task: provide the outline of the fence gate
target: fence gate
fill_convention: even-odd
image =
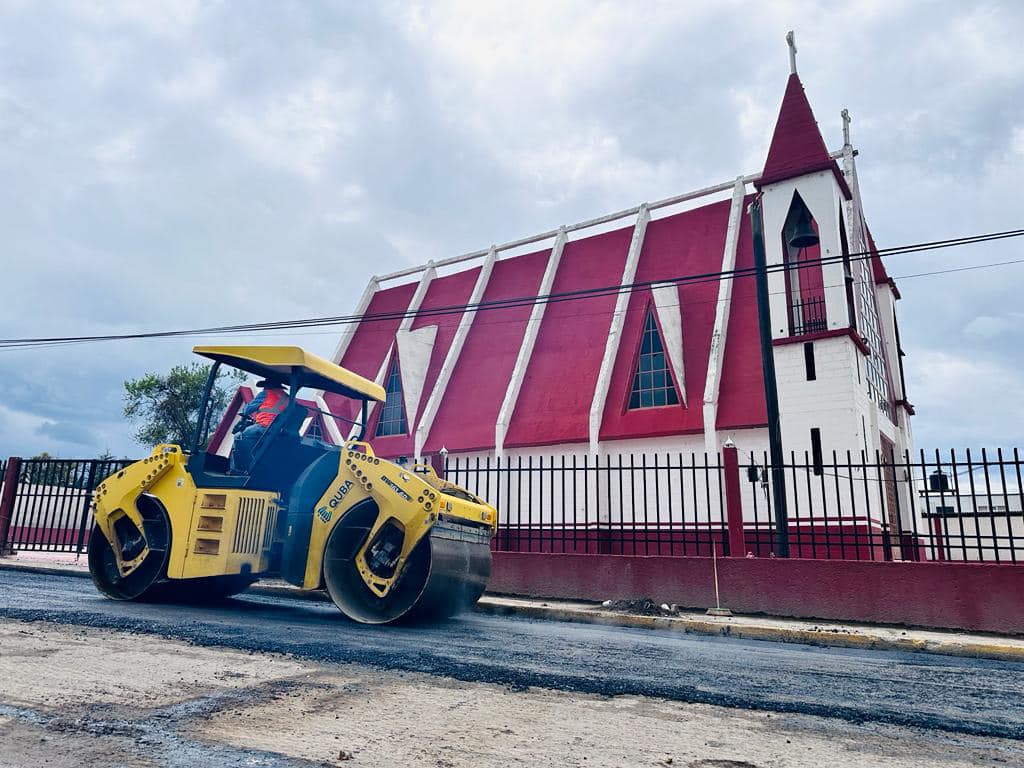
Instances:
[[[0,490],[0,521],[6,518],[6,534],[0,545],[0,551],[84,552],[92,524],[90,506],[94,489],[108,476],[130,464],[132,460],[101,460],[21,459],[13,458],[4,464],[6,482],[14,485]],[[0,522],[0,535],[5,531]]]

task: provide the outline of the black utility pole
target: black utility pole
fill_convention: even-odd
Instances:
[[[766,259],[760,195],[751,202],[750,212],[753,240],[753,252],[756,277],[757,302],[764,383],[767,410],[773,501],[776,530],[776,556],[789,557],[788,521],[777,386],[772,341]]]

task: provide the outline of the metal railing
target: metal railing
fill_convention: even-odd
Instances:
[[[827,331],[826,310],[825,298],[809,298],[802,301],[794,301],[791,305],[791,312],[793,327],[792,335],[796,336]]]
[[[458,457],[448,458],[445,477],[495,504],[499,511],[499,530],[493,546],[498,551],[684,556],[710,555],[714,546],[720,554],[728,550],[722,495],[722,467],[716,456],[663,454],[592,457],[585,454],[579,456]]]
[[[495,551],[685,556],[719,554],[726,556],[774,557],[778,546],[768,454],[748,454],[728,462],[715,457],[662,453],[595,457],[583,456],[449,457],[446,463],[447,478],[492,502],[498,508],[499,528],[494,544]],[[784,465],[790,557],[819,559],[990,562],[1024,563],[1024,462],[1016,448],[1011,452],[997,451],[902,454],[833,453],[818,458],[790,453]],[[728,503],[730,484],[735,492]]]
[[[6,516],[6,534],[0,545],[2,551],[84,552],[93,519],[89,508],[94,489],[107,477],[132,462],[127,460],[75,459],[11,459],[4,463],[15,465],[13,490],[2,494],[1,499],[10,499],[8,508],[0,510],[0,516]]]
[[[768,455],[741,454],[727,446],[720,456],[672,453],[486,457],[449,456],[443,467],[449,479],[490,501],[499,511],[499,529],[493,545],[496,551],[671,556],[773,557],[778,547]],[[783,467],[786,487],[788,540],[792,558],[1024,563],[1024,462],[1018,449],[893,454],[833,453],[819,457],[790,453]],[[10,459],[0,462],[0,551],[85,552],[92,520],[89,508],[93,490],[103,479],[132,462],[125,460]]]
[[[944,561],[960,560],[1006,562],[1015,563],[1024,562],[1024,468],[1019,450],[1015,448],[1011,453],[998,449],[993,453],[984,449],[973,454],[969,449],[959,455],[953,450],[944,455],[936,451],[932,459],[921,452],[919,461],[912,465],[919,479],[922,515],[928,529],[928,559]]]

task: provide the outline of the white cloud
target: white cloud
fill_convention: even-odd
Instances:
[[[217,122],[250,152],[254,159],[273,167],[299,174],[310,180],[319,178],[332,154],[343,140],[351,137],[358,131],[360,119],[365,116],[366,94],[360,86],[340,87],[326,77],[316,77],[295,87],[271,96],[261,104],[229,107]]]
[[[1018,332],[1024,327],[1024,313],[1012,312],[1002,316],[979,315],[971,320],[964,329],[964,333],[968,336],[978,337],[984,339],[993,339]]]
[[[568,2],[538,4],[450,2],[412,5],[402,15],[403,30],[425,61],[431,87],[448,125],[496,159],[513,180],[530,185],[542,205],[561,203],[579,194],[583,186],[621,198],[625,189],[652,188],[652,178],[665,176],[667,161],[652,162],[638,155],[604,118],[601,99],[615,99],[615,95],[602,96],[601,89],[639,67],[664,41],[668,29],[681,36],[708,14],[695,6],[669,5],[653,9],[632,4]]]
[[[768,101],[764,99],[763,95],[750,88],[736,87],[731,90],[730,96],[738,112],[737,121],[745,149],[740,167],[736,174],[761,172],[765,161],[765,148],[767,147],[766,126],[773,126],[777,117],[774,106],[770,107]]]
[[[1012,446],[1019,438],[1019,425],[1024,422],[1024,400],[1011,395],[1022,391],[1020,372],[999,362],[983,359],[980,355],[917,348],[907,359],[908,390],[918,412],[915,422],[916,441],[921,448],[948,448],[982,444],[988,446]]]
[[[353,224],[364,220],[367,214],[366,207],[368,202],[366,189],[358,183],[342,184],[333,196],[330,207],[323,214],[323,219],[329,223]]]
[[[137,157],[141,131],[137,130],[130,130],[114,136],[96,145],[92,152],[94,159],[102,165],[121,165],[133,162]]]
[[[206,101],[216,97],[219,93],[225,66],[222,60],[212,57],[204,57],[192,62],[185,68],[163,82],[158,88],[163,97],[172,102],[187,104]]]
[[[78,0],[70,5],[79,18],[100,28],[108,28],[126,25],[138,28],[156,36],[176,37],[185,34],[193,27],[204,3],[200,0],[160,0],[160,2],[136,2],[132,0]]]
[[[667,180],[678,174],[677,165],[668,160],[656,163],[649,163],[626,152],[617,137],[595,129],[590,131],[579,131],[553,142],[537,147],[526,146],[496,151],[496,157],[508,174],[533,188],[539,205],[553,205],[565,203],[588,189],[598,188],[617,191],[624,199],[641,199],[647,190],[663,189]]]

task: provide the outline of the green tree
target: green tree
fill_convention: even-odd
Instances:
[[[205,385],[211,366],[198,363],[174,366],[165,376],[150,372],[141,378],[124,381],[124,416],[137,427],[133,437],[138,443],[149,446],[161,443],[172,443],[188,447],[190,443],[203,399]],[[239,371],[230,369],[219,374],[212,391],[210,424],[215,425],[222,416],[237,386],[246,377]]]

